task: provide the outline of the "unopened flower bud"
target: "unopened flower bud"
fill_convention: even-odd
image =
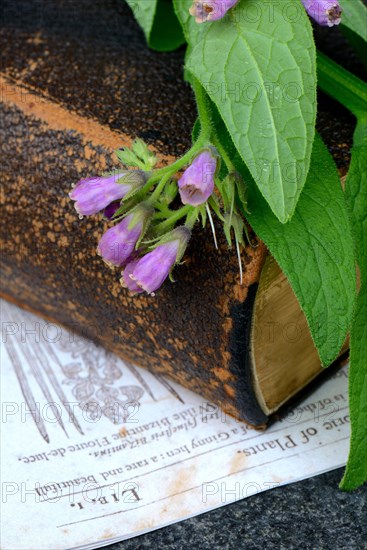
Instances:
[[[95,214],[102,210],[115,201],[123,198],[127,195],[139,189],[146,181],[146,174],[141,171],[133,171],[121,172],[99,177],[84,179],[80,180],[69,194],[70,198],[75,201],[75,208],[80,215],[90,215]]]
[[[153,213],[152,209],[144,205],[138,205],[133,212],[128,215],[120,222],[113,227],[107,230],[100,240],[98,246],[97,251],[102,257],[107,264],[115,266],[122,266],[128,262],[135,249],[137,242],[145,231]]]
[[[327,26],[331,27],[337,25],[341,22],[341,18],[342,10],[339,4],[338,0],[302,0],[304,6],[309,16],[313,18],[317,23],[323,26]]]
[[[179,192],[183,204],[188,204],[196,207],[206,202],[214,190],[214,178],[217,167],[217,154],[215,148],[209,148],[202,151],[193,161],[178,181]]]
[[[138,262],[138,260],[133,260],[127,264],[123,272],[122,277],[120,281],[123,286],[127,288],[132,292],[137,294],[138,293],[143,293],[144,289],[138,285],[132,277],[133,275],[134,270]]]
[[[212,21],[217,20],[223,18],[227,11],[233,7],[239,0],[195,0],[192,6],[189,11],[192,16],[194,16],[197,23],[202,23],[208,21]]]
[[[163,283],[176,263],[180,261],[183,255],[190,237],[190,232],[186,227],[182,226],[173,230],[163,238],[161,242],[158,246],[138,260],[128,264],[123,273],[123,285],[133,292],[140,292],[145,291],[150,294],[154,293]]]

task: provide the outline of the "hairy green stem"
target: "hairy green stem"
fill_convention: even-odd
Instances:
[[[229,173],[232,173],[236,171],[235,167],[229,156],[227,152],[218,138],[216,133],[213,133],[211,139],[212,141],[219,153],[224,162]]]
[[[191,161],[193,156],[200,151],[200,149],[204,147],[208,140],[210,135],[210,128],[203,128],[197,140],[190,149],[189,151],[176,161],[170,165],[154,171],[152,175],[147,182],[146,186],[150,185],[151,186],[162,178],[166,176],[170,177],[182,169],[186,165]]]
[[[198,107],[198,111],[201,127],[205,129],[209,129],[210,135],[210,141],[217,149],[226,165],[228,172],[234,172],[235,168],[229,156],[220,141],[212,116],[212,108],[211,101],[202,85],[195,79],[193,77],[191,83],[195,93]]]
[[[205,90],[198,80],[192,77],[190,82],[194,91],[195,96],[197,105],[198,113],[199,118],[202,131],[206,133],[209,137],[213,132],[213,125],[208,102],[208,98],[207,94]]]
[[[193,207],[189,205],[185,205],[176,211],[166,220],[162,222],[155,227],[155,229],[158,234],[165,230],[170,229],[170,227],[182,218],[189,214],[191,210]]]
[[[154,207],[154,204],[158,199],[162,192],[166,184],[169,180],[172,174],[168,173],[166,175],[162,177],[162,178],[156,187],[154,191],[150,197],[149,198],[147,202],[153,205]]]
[[[186,217],[185,225],[188,229],[192,230],[198,218],[198,212],[196,208],[192,208],[189,212]]]

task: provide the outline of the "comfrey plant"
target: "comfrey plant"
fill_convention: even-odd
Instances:
[[[157,160],[142,140],[136,139],[131,149],[117,150],[117,155],[122,164],[130,166],[130,170],[118,171],[99,177],[84,179],[77,183],[70,193],[70,198],[75,201],[75,208],[81,217],[102,212],[107,219],[117,223],[105,232],[98,244],[97,252],[109,266],[122,268],[121,284],[134,293],[147,292],[153,296],[182,258],[190,238],[193,225],[201,219],[203,226],[208,218],[212,228],[214,241],[217,246],[212,210],[223,224],[229,247],[232,243],[232,229],[238,255],[240,273],[242,279],[242,270],[239,243],[244,244],[245,225],[234,203],[234,192],[230,198],[225,190],[225,181],[221,180],[219,173],[220,158],[216,149],[209,144],[207,132],[202,132],[192,149],[181,159],[169,167],[153,170]],[[233,174],[239,181],[240,176]]]
[[[346,337],[350,333],[350,412],[352,431],[350,456],[341,487],[351,490],[367,480],[367,175],[367,87],[364,82],[315,49],[312,24],[327,27],[340,26],[358,55],[364,57],[367,38],[367,11],[363,0],[190,0],[127,0],[151,47],[159,51],[170,51],[187,42],[184,76],[194,90],[198,116],[193,132],[193,145],[185,155],[167,167],[156,168],[157,158],[140,139],[131,148],[116,151],[123,168],[112,173],[79,182],[70,193],[80,217],[102,212],[112,225],[98,243],[98,252],[107,264],[121,270],[121,282],[130,292],[154,294],[182,260],[194,225],[210,223],[216,244],[215,227],[222,227],[229,246],[236,249],[241,274],[241,247],[248,239],[246,228],[250,225],[259,238],[265,243],[287,277],[307,318],[311,334],[323,365],[327,366],[337,357]],[[333,160],[315,129],[317,108],[316,93],[317,86],[352,112],[357,121],[350,167],[343,189]],[[356,273],[360,274],[358,287]]]

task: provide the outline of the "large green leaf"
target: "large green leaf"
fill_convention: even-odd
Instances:
[[[342,16],[342,26],[346,27],[352,31],[365,41],[367,41],[367,9],[361,0],[338,0],[341,6],[343,11]]]
[[[361,278],[361,285],[357,300],[355,315],[351,331],[350,352],[349,389],[350,415],[352,432],[350,450],[346,471],[340,487],[346,490],[354,489],[363,483],[367,481],[367,174],[366,170],[367,162],[367,117],[359,119],[355,133],[351,164],[346,181],[346,196],[350,207],[357,257]]]
[[[212,140],[215,145],[225,152],[243,178],[246,186],[247,205],[243,212],[258,236],[263,240],[287,277],[307,318],[311,334],[317,348],[322,364],[327,367],[337,357],[350,329],[356,294],[356,277],[354,248],[346,202],[335,164],[330,154],[317,133],[315,138],[312,151],[311,164],[305,186],[291,221],[286,224],[280,223],[262,196],[248,170],[238,154],[215,105],[204,94],[200,93],[213,129]],[[195,88],[198,82],[192,81]]]
[[[367,84],[320,52],[317,52],[318,86],[326,93],[337,100],[346,107],[358,118],[363,117],[366,112],[367,100]]]
[[[316,111],[316,56],[310,23],[303,9],[299,11],[293,21],[285,15],[282,3],[270,3],[264,0],[251,0],[251,15],[248,0],[243,0],[221,20],[203,24],[202,32],[192,31],[193,22],[183,23],[187,37],[192,44],[187,60],[187,69],[198,79],[216,105],[238,151],[250,170],[262,194],[279,220],[284,223],[290,219],[294,211],[308,173],[313,140]]]
[[[356,289],[356,279],[353,243],[345,200],[338,175],[333,161],[321,139],[316,135],[313,149],[310,169],[305,186],[292,220],[284,225],[279,222],[262,199],[259,192],[254,187],[249,195],[248,218],[255,231],[265,243],[287,277],[307,318],[312,336],[324,366],[329,365],[337,356],[345,340],[351,323]]]
[[[185,42],[181,26],[173,10],[173,5],[171,0],[126,0],[133,12],[135,17],[142,29],[144,33],[149,46],[153,49],[160,51],[172,51]]]

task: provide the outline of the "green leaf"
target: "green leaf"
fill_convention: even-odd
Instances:
[[[145,142],[139,138],[136,138],[132,144],[132,148],[126,147],[116,150],[115,153],[119,161],[124,165],[128,167],[137,167],[143,170],[148,171],[152,170],[156,164],[158,160],[155,154],[150,150]]]
[[[326,93],[337,100],[345,106],[357,117],[363,116],[366,112],[367,100],[367,84],[320,52],[317,53],[318,86]]]
[[[362,117],[358,122],[354,137],[354,144],[352,152],[352,159],[346,182],[346,197],[350,208],[356,249],[357,259],[361,277],[361,285],[357,300],[354,320],[352,325],[350,339],[349,399],[351,427],[351,438],[350,451],[346,469],[341,485],[343,490],[352,490],[367,481],[367,175],[366,171],[367,161],[367,117]]]
[[[171,0],[126,0],[133,12],[136,19],[144,32],[148,45],[153,49],[160,51],[170,51],[176,49],[185,42],[181,26],[175,14]]]
[[[338,0],[341,6],[343,11],[342,16],[342,27],[345,27],[356,34],[365,41],[367,41],[367,9],[361,0]]]
[[[261,192],[280,221],[284,223],[290,219],[294,211],[308,173],[315,128],[316,106],[316,56],[310,23],[304,9],[300,10],[294,21],[284,15],[282,3],[270,3],[264,0],[251,0],[252,17],[247,11],[248,1],[243,0],[220,21],[203,24],[199,42],[195,33],[187,61],[187,68],[200,82],[216,105],[238,151],[250,170]],[[190,24],[185,26],[187,35],[191,41]],[[262,14],[254,18],[253,13]]]
[[[145,142],[142,139],[138,138],[134,140],[132,146],[132,150],[135,155],[143,162],[146,170],[150,170],[157,164],[158,160],[155,154],[150,150]]]
[[[367,31],[367,10],[365,5],[362,0],[340,0],[343,10],[342,19],[340,27],[347,40],[352,47],[364,66],[367,67],[366,49]]]
[[[292,220],[286,224],[280,223],[260,193],[251,175],[238,154],[219,114],[213,103],[207,102],[213,129],[212,141],[222,155],[222,148],[243,178],[246,192],[244,197],[241,201],[242,192],[238,194],[238,203],[245,203],[241,213],[249,221],[255,232],[265,243],[287,277],[304,312],[309,325],[311,334],[323,365],[329,365],[337,357],[344,342],[351,324],[356,291],[356,275],[355,271],[353,242],[346,203],[336,168],[332,158],[317,133],[314,142],[310,168],[306,183]]]
[[[356,289],[356,280],[353,243],[346,204],[336,167],[321,138],[317,135],[314,143],[310,169],[305,186],[292,220],[284,225],[278,221],[261,198],[260,194],[253,186],[249,195],[247,218],[258,236],[263,240],[287,277],[307,318],[311,333],[323,365],[327,366],[336,359],[345,340],[351,323]]]
[[[157,5],[157,0],[144,1],[132,0],[126,0],[126,1],[132,10],[134,14],[135,18],[141,27],[146,37],[148,44],[153,26]]]

